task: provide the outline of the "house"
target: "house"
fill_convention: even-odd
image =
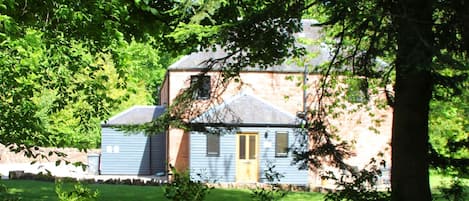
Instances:
[[[154,174],[153,163],[160,165],[158,170],[168,171],[168,164],[180,171],[189,170],[192,178],[202,177],[211,181],[230,183],[261,183],[268,182],[265,177],[266,170],[275,165],[274,170],[282,175],[279,183],[284,183],[317,187],[327,184],[321,180],[320,174],[330,169],[308,170],[300,170],[296,164],[292,163],[294,156],[291,149],[313,142],[301,142],[302,134],[301,124],[303,120],[296,115],[313,108],[316,103],[316,92],[321,76],[310,69],[329,60],[329,50],[323,45],[307,46],[308,51],[314,52],[317,56],[309,59],[303,67],[291,62],[265,69],[250,67],[242,70],[237,78],[224,83],[221,70],[214,68],[204,74],[200,74],[206,67],[204,61],[223,57],[227,54],[220,50],[196,52],[183,57],[168,68],[160,92],[160,105],[150,110],[151,114],[140,120],[133,120],[138,114],[148,114],[137,108],[131,109],[110,119],[107,123],[103,124],[103,138],[101,162],[101,174]],[[371,105],[362,111],[351,104],[342,110],[357,110],[352,113],[345,112],[338,118],[328,119],[336,127],[341,138],[351,141],[355,155],[347,161],[358,167],[364,167],[371,159],[389,147],[392,113],[389,108],[379,108]],[[192,87],[191,96],[184,96],[192,101],[188,108],[178,108],[184,111],[186,121],[193,129],[185,130],[170,126],[160,139],[150,139],[142,134],[136,136],[138,140],[130,140],[118,130],[113,129],[112,125],[134,124],[149,122],[159,115],[163,109],[174,104],[179,96]],[[150,140],[149,150],[155,150],[153,143],[158,142],[159,153],[145,152],[147,146],[133,146],[133,151],[138,152],[137,161],[127,161],[117,160],[124,149],[135,141],[141,141],[147,144]],[[296,36],[312,40],[318,40],[319,28],[311,27],[312,21],[304,21],[304,31]],[[150,170],[135,170],[124,172],[125,167],[117,164],[119,163],[150,164]],[[146,158],[143,153],[161,156],[157,159]],[[127,154],[135,159],[136,152]],[[389,154],[385,154],[386,160],[390,161]],[[353,98],[361,101],[359,96]],[[122,170],[105,170],[114,168]],[[126,145],[114,145],[120,143]],[[373,99],[380,97],[369,97]]]
[[[297,141],[301,119],[296,115],[314,106],[316,91],[320,78],[318,73],[309,73],[307,68],[314,67],[328,60],[330,52],[323,46],[308,47],[309,51],[315,51],[318,56],[309,60],[306,67],[290,63],[265,69],[250,67],[240,72],[239,77],[225,84],[221,84],[222,74],[219,69],[213,69],[203,75],[198,74],[206,67],[204,61],[211,59],[221,58],[227,54],[220,50],[193,53],[182,58],[168,68],[160,93],[160,105],[173,105],[176,98],[195,83],[199,83],[191,96],[195,101],[188,110],[191,114],[187,115],[186,121],[198,128],[203,127],[202,131],[196,129],[187,131],[172,127],[167,129],[167,162],[180,171],[189,170],[193,178],[201,175],[212,180],[220,182],[247,183],[266,182],[264,174],[269,164],[275,164],[275,171],[283,175],[279,183],[316,186],[325,185],[319,175],[325,170],[300,170],[292,161],[293,157],[290,148],[302,145]],[[330,120],[332,124],[338,128],[340,137],[352,141],[353,149],[356,155],[347,161],[361,168],[372,158],[389,147],[392,115],[390,108],[383,109],[371,106],[365,111],[346,113],[339,118]],[[304,33],[299,33],[297,37],[303,37],[313,40],[318,38],[318,28],[310,27],[311,21],[305,21]],[[348,109],[355,108],[351,104]],[[385,154],[388,160],[390,156]]]

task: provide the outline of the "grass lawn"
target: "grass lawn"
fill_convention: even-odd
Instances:
[[[451,184],[451,180],[454,179],[450,176],[439,174],[438,172],[434,171],[430,171],[430,187],[431,187],[434,200],[438,201],[442,201],[447,200],[442,197],[441,192],[439,188],[443,187],[448,188]],[[464,178],[458,178],[461,183],[464,193],[464,199],[462,200],[469,200],[469,178],[467,174]]]
[[[99,200],[104,201],[144,201],[167,200],[164,196],[162,187],[150,186],[111,185],[107,184],[91,184],[87,186],[94,190],[97,189],[99,192]],[[57,197],[55,193],[55,184],[51,182],[24,180],[1,180],[0,184],[5,184],[8,188],[10,193],[12,193],[22,198],[22,200],[29,201],[57,201]],[[206,201],[221,201],[219,200],[239,201],[250,200],[250,190],[224,189],[213,189],[207,196]],[[317,201],[322,200],[322,195],[319,193],[313,193],[293,192],[295,193],[290,193],[282,200],[289,201]]]
[[[139,186],[121,185],[99,184],[91,184],[87,187],[99,191],[99,201],[144,201],[167,200],[163,194],[163,188],[155,186]],[[37,181],[29,180],[0,180],[0,184],[5,184],[8,188],[10,193],[14,194],[20,197],[25,201],[57,201],[57,197],[55,193],[55,184],[52,182]],[[251,192],[249,190],[233,189],[222,189],[218,188],[213,190],[206,196],[206,201],[218,201],[222,200],[231,201],[238,201],[251,200],[250,196]],[[281,200],[288,201],[323,201],[323,195],[319,193],[299,192],[291,192],[284,198]],[[431,174],[430,181],[434,199],[438,201],[444,201],[437,187],[440,186],[448,186],[447,182],[449,182],[450,177],[435,174]],[[469,186],[469,178],[462,178],[461,182],[468,198]]]

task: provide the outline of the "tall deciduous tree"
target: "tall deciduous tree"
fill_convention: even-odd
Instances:
[[[429,116],[429,104],[436,86],[442,86],[454,91],[458,91],[465,79],[461,79],[467,72],[467,48],[469,31],[467,21],[463,21],[469,16],[461,10],[469,6],[469,2],[463,1],[431,1],[413,0],[391,1],[315,1],[318,10],[324,14],[324,25],[333,26],[339,30],[334,36],[345,40],[350,44],[338,43],[338,48],[343,48],[344,63],[352,66],[357,74],[369,77],[376,76],[376,57],[387,59],[389,66],[394,74],[394,98],[390,98],[390,103],[394,108],[392,139],[392,200],[431,200],[431,194],[429,186],[428,173],[429,164],[431,159],[428,148],[429,132],[428,128]]]
[[[398,1],[392,11],[395,15],[393,25],[396,29],[397,35],[396,69],[395,88],[394,86],[395,96],[392,135],[392,168],[391,170],[392,200],[432,200],[429,184],[428,127],[429,104],[431,99],[433,86],[431,77],[431,73],[433,56],[433,39],[432,24],[433,5],[432,1]]]
[[[0,111],[0,143],[11,147],[15,151],[24,151],[27,156],[37,156],[33,150],[38,146],[72,146],[80,148],[94,148],[99,140],[99,123],[116,110],[127,98],[132,90],[149,90],[156,85],[163,75],[154,38],[165,40],[158,33],[168,27],[163,25],[152,28],[160,24],[156,19],[146,22],[142,19],[155,19],[156,17],[152,14],[139,8],[133,1],[58,1],[54,0],[38,1],[26,1],[0,0]],[[153,45],[144,45],[141,41],[153,41]],[[154,98],[145,97],[150,103]],[[134,26],[144,24],[138,30]],[[141,52],[146,53],[145,57],[141,56]],[[155,35],[151,37],[143,33]],[[147,73],[141,73],[144,68]]]

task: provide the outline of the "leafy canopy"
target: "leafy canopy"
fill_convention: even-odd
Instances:
[[[19,1],[1,0],[0,5],[0,81],[0,109],[2,113],[0,117],[0,142],[16,151],[24,150],[26,155],[34,157],[38,156],[31,148],[41,146],[92,148],[99,144],[99,123],[110,115],[134,103],[147,104],[155,101],[156,86],[160,83],[164,73],[163,64],[170,62],[169,56],[159,52],[157,39],[164,40],[156,34],[167,26],[162,26],[158,29],[152,29],[157,24],[156,20],[144,23],[148,29],[145,33],[139,28],[137,32],[135,22],[143,23],[144,18],[154,16],[139,9],[132,1]],[[144,98],[132,98],[131,102],[128,98],[142,96]],[[153,38],[147,33],[155,33]]]

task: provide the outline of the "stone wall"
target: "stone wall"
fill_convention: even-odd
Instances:
[[[26,157],[23,152],[16,153],[12,152],[6,147],[2,144],[0,144],[0,164],[24,163],[30,163],[36,160],[38,163],[49,162],[54,162],[61,159],[54,154],[46,159],[39,158],[35,159]],[[67,155],[64,159],[71,162],[78,162],[87,163],[87,154],[92,153],[100,153],[100,149],[93,149],[86,152],[79,151],[78,149],[72,148],[39,148],[38,153],[42,153],[46,155],[51,151],[56,151],[61,152],[67,154]]]

